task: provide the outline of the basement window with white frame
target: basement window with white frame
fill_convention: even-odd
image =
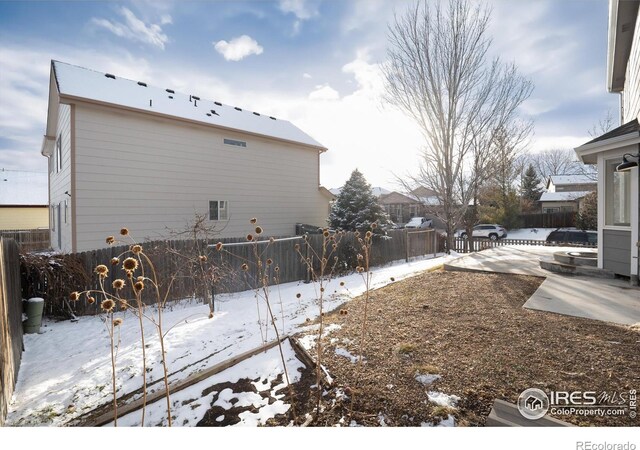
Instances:
[[[209,202],[209,220],[216,221],[228,220],[228,202],[225,200],[215,200]]]
[[[629,171],[623,172],[616,172],[616,166],[620,163],[619,159],[606,161],[605,174],[605,225],[616,226],[630,226],[631,218],[631,175]]]

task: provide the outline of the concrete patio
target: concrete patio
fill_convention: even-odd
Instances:
[[[524,305],[525,308],[604,321],[624,325],[640,323],[640,288],[631,286],[627,281],[615,279],[603,279],[591,277],[564,275],[557,274],[541,269],[539,263],[540,259],[552,259],[554,252],[561,250],[581,250],[576,248],[535,246],[504,246],[465,255],[444,265],[446,270],[507,273],[545,277],[546,279]]]

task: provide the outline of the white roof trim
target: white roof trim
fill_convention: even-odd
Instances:
[[[626,146],[640,143],[640,133],[636,131],[623,135],[617,136],[607,139],[590,143],[574,148],[574,150],[583,163],[592,164],[596,162],[596,160],[593,156],[605,151],[612,150]]]

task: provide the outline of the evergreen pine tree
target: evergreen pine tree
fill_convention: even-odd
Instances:
[[[345,184],[332,207],[329,219],[331,228],[348,231],[365,231],[369,230],[374,222],[380,225],[386,225],[388,222],[388,218],[384,210],[380,205],[371,190],[371,187],[362,174],[356,169],[352,173],[349,179]]]
[[[536,205],[539,199],[541,194],[541,189],[538,187],[541,181],[537,174],[535,169],[532,164],[530,164],[522,177],[521,185],[522,197],[530,204]]]

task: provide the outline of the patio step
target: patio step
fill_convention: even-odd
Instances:
[[[593,277],[611,279],[615,278],[615,274],[613,272],[595,267],[583,265],[576,265],[564,263],[556,260],[550,260],[540,259],[540,268],[556,273],[571,275],[576,275]]]

